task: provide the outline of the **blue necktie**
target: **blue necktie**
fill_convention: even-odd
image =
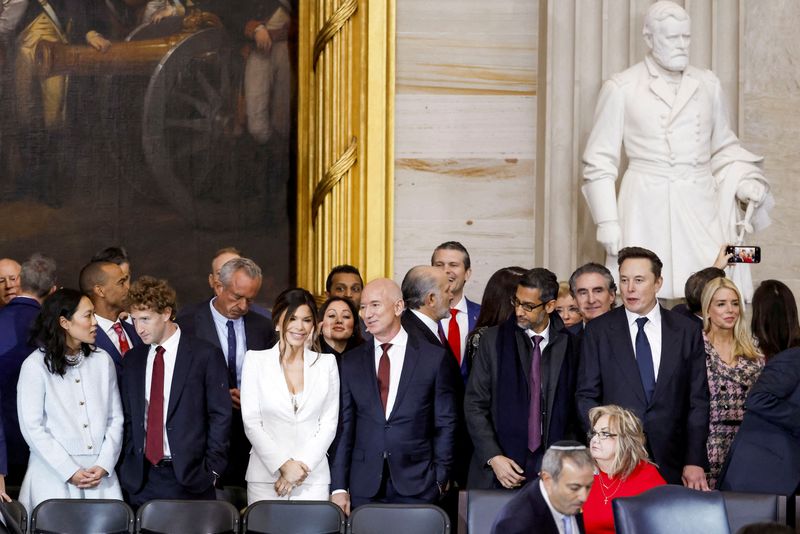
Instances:
[[[636,320],[638,327],[635,343],[635,354],[643,387],[648,405],[652,398],[655,387],[655,376],[652,351],[644,329],[645,324],[648,320],[647,317],[641,317]]]
[[[572,524],[571,520],[571,516],[562,516],[562,521],[564,529],[564,534],[573,534]]]
[[[227,326],[227,344],[228,348],[227,357],[229,380],[229,388],[237,388],[236,350],[237,348],[236,336],[234,328],[234,324],[232,320],[228,320],[226,324]]]

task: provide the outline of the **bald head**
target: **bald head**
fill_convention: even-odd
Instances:
[[[400,288],[393,280],[382,278],[369,282],[363,289],[361,301],[361,315],[369,332],[378,340],[382,342],[388,342],[397,335],[400,329],[400,316],[404,310],[403,296]]]
[[[0,306],[4,306],[20,293],[20,279],[21,265],[13,259],[3,257],[0,261]]]
[[[208,276],[209,285],[213,291],[217,282],[219,282],[219,276],[222,266],[230,260],[240,258],[241,254],[237,248],[229,247],[218,250],[211,262],[211,272]]]
[[[417,310],[436,321],[446,318],[449,314],[449,309],[453,297],[449,280],[445,271],[441,268],[423,265],[419,265],[409,270],[402,282],[402,293],[406,308]]]

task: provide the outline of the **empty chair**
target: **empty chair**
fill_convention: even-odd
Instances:
[[[348,525],[350,534],[450,534],[450,523],[447,514],[437,506],[431,505],[375,504],[367,504],[357,508],[351,513]]]
[[[777,495],[733,492],[721,492],[725,503],[730,532],[735,533],[743,526],[755,523],[768,522],[774,522],[786,524],[786,497]]]
[[[243,527],[242,532],[252,534],[345,534],[345,515],[337,505],[327,501],[264,501],[255,502],[248,507],[244,514],[242,522]]]
[[[134,515],[130,507],[122,501],[118,500],[92,499],[52,499],[41,502],[31,513],[31,533],[84,534],[124,534],[133,532]]]
[[[459,517],[458,534],[484,534],[489,533],[496,517],[500,511],[515,495],[517,491],[501,490],[468,490],[459,492]]]
[[[11,502],[3,502],[3,509],[2,514],[7,526],[9,519],[18,525],[21,532],[27,532],[27,525],[28,515],[24,506],[16,500]],[[13,532],[12,527],[7,528]]]
[[[721,493],[717,491],[709,492],[698,491],[675,485],[664,485],[649,490],[636,496],[613,499],[613,508],[616,533],[623,534],[730,534],[724,501]]]
[[[153,500],[147,502],[138,509],[136,516],[136,533],[165,534],[217,534],[238,533],[239,525],[239,513],[233,505],[225,501],[183,500]]]

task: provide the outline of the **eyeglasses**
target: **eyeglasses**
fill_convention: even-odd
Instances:
[[[511,296],[510,302],[514,308],[521,307],[527,312],[532,312],[536,309],[540,307],[546,305],[545,301],[535,305],[527,302],[522,302],[518,300],[515,296]]]
[[[599,441],[604,441],[609,438],[616,437],[619,435],[615,434],[604,431],[594,432],[596,431],[589,431],[587,434],[587,441],[591,441],[594,437],[598,437]]]

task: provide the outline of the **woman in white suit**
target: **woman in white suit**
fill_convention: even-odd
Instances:
[[[277,299],[272,311],[280,341],[272,348],[261,351],[247,351],[243,367],[241,387],[241,407],[245,432],[252,446],[246,477],[248,504],[261,500],[289,499],[294,500],[328,500],[330,477],[327,453],[337,431],[339,402],[339,378],[335,356],[314,350],[315,342],[317,309],[313,296],[306,290],[297,288],[284,291]]]
[[[21,432],[30,448],[28,467],[21,486],[19,500],[30,513],[42,501],[53,498],[122,499],[121,489],[114,469],[121,449],[123,426],[123,416],[114,362],[105,351],[93,348],[97,325],[91,301],[77,290],[61,288],[45,300],[34,326],[33,335],[38,347],[23,363],[19,377],[17,405]]]

